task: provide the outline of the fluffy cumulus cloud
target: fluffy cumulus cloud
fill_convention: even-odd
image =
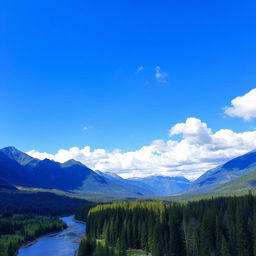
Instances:
[[[166,141],[162,140],[155,140],[150,145],[144,146],[135,151],[129,152],[122,152],[121,150],[107,151],[104,149],[96,149],[92,150],[89,146],[83,148],[73,147],[67,150],[61,149],[55,154],[42,153],[35,150],[28,152],[29,155],[41,159],[48,158],[60,162],[64,162],[70,159],[74,159],[80,161],[89,167],[95,170],[108,171],[114,172],[123,177],[158,175],[164,175],[175,176],[182,175],[190,179],[195,179],[207,170],[232,158],[245,153],[256,148],[256,131],[237,133],[231,130],[223,129],[213,132],[207,125],[199,119],[190,116],[184,123],[179,123],[170,128],[169,134],[170,139]],[[181,139],[175,139],[177,135],[181,135]]]
[[[244,95],[243,96],[239,96],[235,98],[231,101],[231,107],[225,107],[224,110],[225,114],[232,117],[240,117],[247,121],[252,120],[250,119],[256,118],[256,88],[254,89],[253,89]]]
[[[207,127],[207,124],[196,118],[188,118],[185,123],[179,123],[175,125],[170,129],[169,134],[171,138],[173,135],[182,134],[184,138],[188,139],[191,143],[204,144],[209,143],[211,142],[211,138],[210,133],[211,135],[211,129]]]

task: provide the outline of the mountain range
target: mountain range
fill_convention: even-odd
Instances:
[[[34,158],[23,152],[13,147],[7,147],[0,150],[0,190],[6,189],[13,190],[20,187],[31,189],[32,188],[51,190],[58,190],[84,196],[119,196],[124,197],[153,196],[159,196],[183,194],[207,193],[213,191],[220,192],[228,192],[245,191],[256,187],[256,150],[235,158],[213,169],[206,172],[196,180],[192,182],[183,177],[151,176],[140,178],[134,178],[124,179],[116,174],[111,172],[94,171],[89,168],[80,162],[73,160],[62,163],[47,159],[41,160]]]
[[[151,187],[152,191],[156,194],[160,196],[163,195],[170,195],[182,193],[184,191],[191,185],[191,182],[187,179],[181,176],[176,177],[160,176],[147,176],[149,177],[139,178],[130,178],[129,180],[133,182],[137,182],[137,183],[142,185]]]
[[[13,147],[7,147],[0,150],[0,179],[10,185],[14,185],[18,187],[35,188],[50,189],[54,189],[77,194],[84,196],[111,196],[115,195],[122,196],[144,196],[165,195],[174,194],[181,191],[182,187],[186,188],[190,183],[187,179],[180,177],[171,178],[169,177],[153,176],[146,179],[124,179],[113,173],[105,173],[98,171],[94,171],[79,162],[74,160],[70,160],[64,163],[57,162],[47,159],[42,160],[36,159],[21,151]]]

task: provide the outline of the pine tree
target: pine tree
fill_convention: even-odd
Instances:
[[[245,227],[244,218],[242,215],[242,209],[241,205],[238,204],[237,206],[236,213],[236,234],[237,252],[237,256],[248,256],[249,254],[247,240]]]
[[[197,237],[196,232],[192,225],[190,224],[189,223],[187,230],[187,236],[186,251],[186,255],[189,256],[198,256],[198,252]]]
[[[127,254],[125,246],[122,240],[120,239],[118,239],[116,247],[117,249],[117,256],[127,256]]]
[[[229,256],[231,255],[229,250],[228,247],[226,240],[224,236],[222,236],[221,244],[220,255],[221,256]]]

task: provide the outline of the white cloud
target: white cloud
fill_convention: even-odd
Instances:
[[[256,148],[256,131],[251,131],[239,133],[226,129],[221,129],[214,133],[208,128],[207,124],[196,118],[190,117],[183,123],[179,123],[170,128],[169,135],[172,137],[178,134],[183,135],[179,141],[172,138],[166,141],[162,140],[155,140],[150,145],[144,146],[135,151],[127,152],[122,152],[121,150],[107,151],[104,149],[96,149],[92,150],[89,146],[83,148],[73,147],[67,150],[61,149],[55,154],[42,153],[35,150],[28,152],[29,155],[41,159],[48,158],[60,162],[64,162],[70,159],[74,159],[80,161],[94,170],[109,171],[115,172],[123,177],[142,176],[154,175],[152,174],[175,176],[182,175],[188,178],[194,179],[199,176],[205,171],[218,165],[232,158],[245,153]]]
[[[187,119],[185,123],[179,123],[175,125],[171,128],[169,132],[169,136],[172,137],[173,135],[182,134],[184,138],[192,142],[193,143],[203,144],[211,142],[211,138],[210,135],[211,131],[212,130],[207,127],[206,123],[201,122],[201,120],[192,117]]]
[[[144,66],[140,66],[137,70],[137,73],[142,72],[144,70]]]
[[[167,81],[168,74],[166,72],[162,72],[160,66],[156,66],[155,71],[155,76],[158,82],[162,83],[166,83]]]
[[[256,88],[254,88],[243,96],[239,96],[235,98],[231,101],[231,107],[225,107],[224,110],[225,114],[232,117],[240,117],[247,121],[252,120],[250,119],[256,118]]]

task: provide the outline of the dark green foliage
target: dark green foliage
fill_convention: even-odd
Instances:
[[[78,256],[89,255],[93,255],[91,254],[95,251],[96,245],[96,240],[92,239],[88,236],[86,236],[86,237],[82,239],[80,243],[78,252]]]
[[[230,256],[230,251],[228,247],[228,245],[224,236],[222,236],[221,245],[220,243],[221,248],[220,253],[219,255],[224,256]]]
[[[90,203],[86,200],[61,196],[52,193],[44,192],[31,193],[13,192],[0,192],[0,213],[6,212],[21,213],[43,215],[54,216],[65,215],[69,215],[74,213],[76,209],[84,205]]]
[[[87,235],[81,240],[78,251],[77,256],[126,256],[126,250],[123,246],[123,248],[118,247],[115,251],[113,248],[114,247],[109,247],[108,245],[100,243],[101,242],[96,242],[96,239],[91,238],[89,235]]]
[[[66,227],[65,223],[60,220],[51,217],[41,216],[37,216],[18,214],[13,215],[10,213],[6,213],[1,216],[0,214],[0,256],[13,256],[21,244],[25,242],[34,240],[34,239],[47,233],[54,232],[61,230]]]
[[[84,221],[84,223],[87,219],[88,213],[90,209],[96,206],[96,204],[88,204],[86,205],[85,205],[77,209],[75,213],[75,219],[80,221]]]
[[[0,256],[13,256],[15,252],[21,244],[27,241],[30,241],[37,237],[50,232],[54,232],[60,230],[65,227],[65,224],[61,221],[51,217],[33,216],[36,215],[41,215],[56,216],[73,214],[77,208],[89,202],[85,200],[77,199],[63,196],[59,196],[52,193],[39,193],[5,192],[0,192]]]
[[[87,234],[92,240],[101,239],[105,239],[105,248],[115,248],[116,255],[126,255],[127,248],[142,249],[153,254],[152,256],[232,256],[256,256],[256,198],[250,194],[246,196],[238,197],[219,198],[181,204],[177,203],[167,204],[160,202],[139,202],[117,203],[96,206],[89,211],[87,222]],[[101,252],[101,256],[108,255]],[[86,256],[87,254],[82,254],[78,256]]]

